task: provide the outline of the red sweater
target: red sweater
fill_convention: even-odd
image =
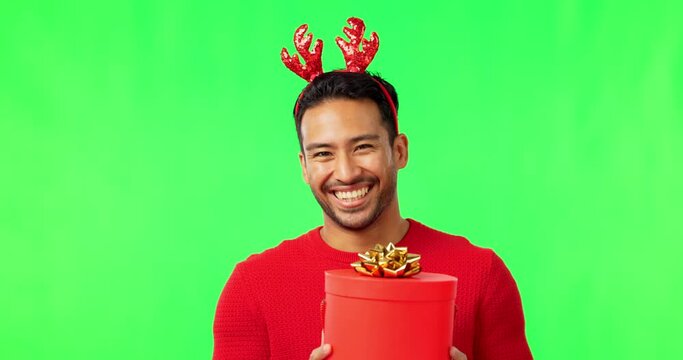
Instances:
[[[280,359],[285,360],[308,359],[312,350],[320,345],[321,333],[320,303],[324,296],[324,270],[349,268],[349,264],[357,260],[357,254],[335,250],[327,245],[320,236],[319,227],[295,239],[282,242],[279,246],[250,257],[236,266],[219,299],[214,325],[214,360]],[[399,244],[408,247],[410,252],[422,255],[421,265],[424,271],[452,275],[458,277],[457,310],[454,329],[453,344],[468,356],[468,360],[526,360],[532,358],[526,339],[521,301],[515,281],[501,259],[491,250],[474,246],[466,238],[445,234],[410,219],[409,230]]]

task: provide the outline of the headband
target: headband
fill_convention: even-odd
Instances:
[[[343,54],[346,64],[346,69],[341,71],[364,73],[366,69],[373,59],[379,47],[379,40],[376,33],[372,32],[369,40],[364,38],[365,24],[360,18],[351,17],[347,21],[351,27],[344,27],[343,32],[350,39],[346,41],[339,36],[335,39]],[[294,42],[296,50],[304,61],[302,64],[297,54],[290,55],[285,47],[281,50],[281,60],[287,68],[308,82],[312,82],[314,78],[323,73],[321,57],[323,45],[322,40],[317,39],[314,46],[310,49],[313,37],[312,32],[305,36],[309,25],[303,24],[297,28],[294,34]],[[390,107],[393,116],[395,129],[398,134],[398,124],[396,107],[386,87],[378,80],[371,76],[372,80],[379,86]],[[306,87],[300,94],[295,106],[295,116],[299,110],[299,103],[306,89]]]

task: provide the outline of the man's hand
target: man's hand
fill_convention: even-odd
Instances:
[[[313,351],[310,356],[309,360],[322,360],[329,356],[331,352],[331,346],[328,344],[323,344],[318,348]],[[467,356],[456,348],[451,346],[450,354],[451,360],[467,360]]]
[[[325,344],[325,340],[324,331],[323,329],[321,332],[321,344],[319,348],[314,349],[310,355],[309,360],[322,360],[329,356],[331,352],[331,345],[329,344]]]
[[[463,353],[459,351],[456,347],[451,347],[450,354],[451,360],[467,360],[467,356]]]
[[[314,350],[313,350],[309,358],[309,360],[322,360],[329,356],[331,352],[331,348],[330,344],[324,344]]]

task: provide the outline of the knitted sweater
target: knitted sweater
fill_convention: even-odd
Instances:
[[[237,264],[219,299],[214,324],[214,360],[280,359],[285,360],[308,359],[312,350],[320,345],[321,331],[320,303],[324,296],[324,270],[349,268],[349,264],[357,260],[357,254],[337,250],[330,247],[321,239],[319,227],[293,240],[284,241],[280,245]],[[533,359],[525,335],[522,306],[517,286],[509,271],[500,258],[491,250],[472,245],[467,239],[434,230],[412,219],[408,219],[410,225],[407,233],[397,245],[408,247],[410,252],[422,254],[421,267],[428,272],[448,274],[458,278],[453,344],[471,360],[522,360]]]

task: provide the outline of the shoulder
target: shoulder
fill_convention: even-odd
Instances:
[[[421,254],[425,265],[431,265],[435,268],[444,271],[462,273],[476,272],[482,275],[488,273],[491,267],[498,257],[492,249],[478,246],[474,244],[464,236],[450,234],[430,227],[414,220],[411,220],[411,226],[415,226],[415,235],[411,242],[414,245],[408,249],[412,252],[416,252]]]
[[[251,255],[241,262],[237,264],[236,269],[247,270],[270,269],[280,266],[291,261],[291,259],[299,257],[305,252],[311,240],[311,236],[314,231],[318,231],[318,227],[293,239],[286,239],[276,246],[265,250],[263,252]]]
[[[455,251],[459,253],[465,253],[487,257],[492,257],[494,253],[491,249],[478,246],[474,244],[464,236],[451,234],[432,228],[415,220],[410,219],[411,225],[415,227],[414,243],[419,244],[430,249],[435,249],[441,251],[446,251],[450,252]]]

